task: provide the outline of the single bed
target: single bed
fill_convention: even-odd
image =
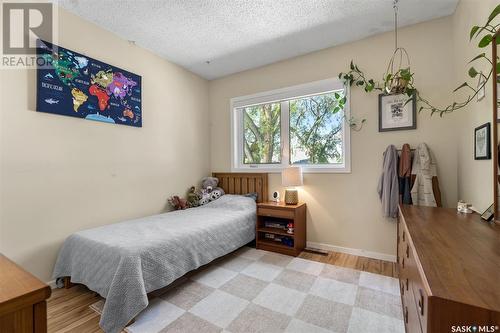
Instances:
[[[203,206],[182,211],[176,211],[81,231],[73,234],[66,239],[59,253],[54,270],[53,277],[57,279],[70,277],[72,283],[82,283],[106,299],[100,322],[101,329],[109,333],[119,332],[148,305],[148,293],[165,287],[188,272],[193,270],[233,251],[255,239],[256,204],[254,199],[238,195],[257,191],[259,203],[267,198],[267,174],[213,173],[227,194],[215,201]]]

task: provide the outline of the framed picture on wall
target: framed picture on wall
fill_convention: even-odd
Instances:
[[[416,129],[416,96],[409,97],[405,94],[379,94],[379,132],[401,130]]]
[[[491,126],[489,122],[475,128],[474,139],[474,160],[487,160],[491,159],[491,147],[490,128]]]

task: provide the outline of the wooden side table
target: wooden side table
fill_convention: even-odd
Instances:
[[[50,287],[29,273],[24,270],[4,256],[0,254],[0,332],[19,333],[25,333],[30,332],[39,333],[43,333],[47,332],[47,308],[46,299],[50,298],[51,292]]]
[[[256,248],[259,249],[281,253],[287,255],[298,256],[306,246],[306,203],[299,203],[296,205],[287,205],[282,202],[266,202],[257,204],[256,244]],[[289,223],[293,223],[294,228],[293,233],[288,233],[286,227]]]

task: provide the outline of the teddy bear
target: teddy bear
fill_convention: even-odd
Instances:
[[[178,196],[173,196],[168,199],[169,204],[176,210],[183,210],[189,208],[187,200]]]
[[[204,177],[201,182],[202,188],[197,192],[200,198],[199,205],[204,205],[219,198],[225,194],[224,189],[217,187],[219,180],[214,177]]]

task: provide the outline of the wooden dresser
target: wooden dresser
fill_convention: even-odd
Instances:
[[[483,222],[478,214],[460,214],[454,209],[423,207],[401,205],[398,220],[398,237],[397,257],[404,319],[407,333],[420,332],[435,333],[454,332],[500,332],[500,227]]]
[[[46,299],[50,297],[51,291],[50,287],[24,270],[4,256],[0,254],[0,333],[47,332],[47,312]]]

